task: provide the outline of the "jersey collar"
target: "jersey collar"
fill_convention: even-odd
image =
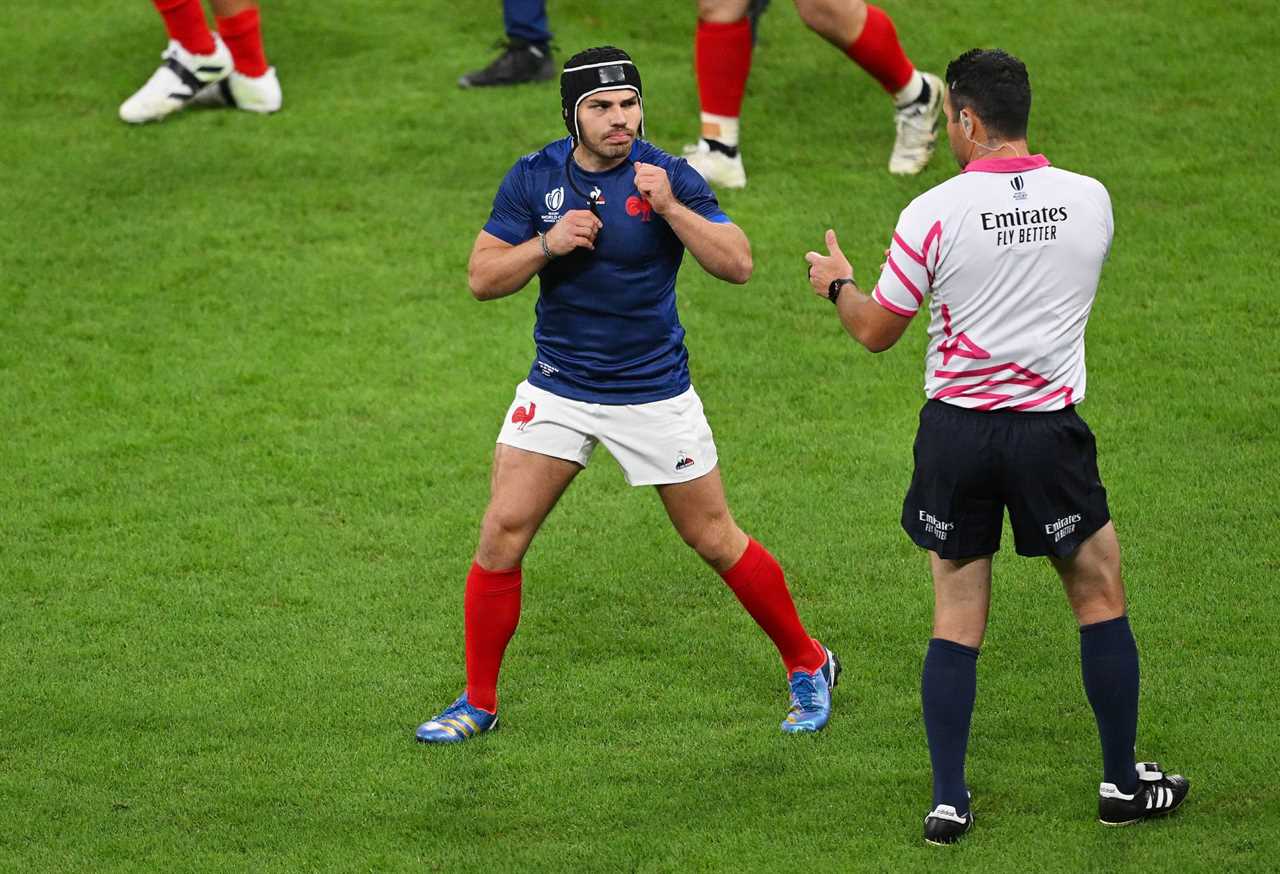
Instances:
[[[963,172],[1019,173],[1051,165],[1049,161],[1042,153],[1036,155],[1002,158],[990,157],[969,162]]]

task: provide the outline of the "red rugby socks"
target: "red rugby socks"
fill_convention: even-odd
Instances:
[[[912,79],[915,69],[902,48],[892,21],[886,13],[879,8],[868,4],[866,21],[861,33],[845,50],[847,55],[877,80],[888,93],[897,94],[903,90]]]
[[[698,20],[695,38],[695,66],[702,112],[718,115],[739,117],[752,59],[751,25],[748,17],[736,21],[729,23],[714,23]]]
[[[800,621],[781,568],[772,555],[754,539],[750,539],[744,555],[721,576],[751,616],[770,638],[778,649],[788,674],[797,670],[818,671],[825,659],[825,652],[808,634]]]
[[[215,49],[214,39],[206,21],[204,11],[199,0],[153,0],[154,5],[163,17],[169,37],[177,42],[190,53],[198,55],[207,55],[213,53]]]
[[[262,41],[259,8],[253,6],[233,16],[216,18],[218,33],[227,45],[233,57],[235,68],[241,75],[256,78],[265,74],[269,68],[264,52]]]
[[[695,71],[698,85],[704,137],[729,147],[738,146],[738,122],[752,59],[753,44],[749,17],[744,17],[738,21],[727,23],[698,22],[695,37]]]
[[[474,562],[466,580],[464,603],[465,645],[468,701],[471,705],[496,714],[497,703],[496,686],[504,652],[517,627],[520,613],[522,574],[520,567],[498,571],[489,571]]]

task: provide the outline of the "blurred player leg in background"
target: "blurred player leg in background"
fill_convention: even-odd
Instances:
[[[699,0],[697,28],[695,34],[694,59],[701,111],[701,135],[697,144],[685,147],[684,158],[709,182],[722,188],[743,188],[747,182],[739,147],[739,123],[744,93],[751,66],[753,47],[753,30],[749,12],[749,0]]]
[[[501,55],[484,68],[467,73],[459,78],[458,85],[464,88],[511,85],[549,80],[558,75],[553,59],[550,44],[552,39],[546,9],[546,0],[504,0],[503,7],[506,41],[496,44],[503,50]]]
[[[899,41],[893,22],[883,10],[859,0],[795,0],[797,9],[808,27],[839,49],[878,81],[894,101],[896,137],[889,163],[890,173],[910,176],[922,171],[932,155],[936,138],[936,123],[942,104],[943,82],[935,75],[918,71],[907,57]]]
[[[282,94],[275,68],[268,64],[263,47],[259,7],[251,0],[211,0],[219,34],[232,54],[234,69],[228,77],[218,84],[207,87],[197,96],[196,102],[203,105],[228,106],[259,113],[271,113],[281,109]]]
[[[883,11],[858,0],[796,0],[796,7],[807,26],[840,49],[876,79],[894,99],[896,138],[889,164],[891,173],[916,174],[928,164],[936,139],[936,121],[942,105],[942,83],[935,75],[918,72],[902,50],[893,23]],[[744,0],[699,0],[699,18],[695,39],[695,61],[702,115],[701,141],[685,150],[685,158],[710,182],[724,188],[741,188],[747,183],[739,147],[739,117],[752,57],[754,26],[759,10]]]
[[[141,88],[121,105],[119,115],[125,122],[138,123],[160,120],[194,102],[239,106],[258,112],[273,112],[281,106],[280,88],[273,68],[267,67],[262,53],[257,6],[246,0],[219,0],[213,3],[219,30],[217,35],[210,32],[200,0],[152,0],[164,21],[170,42],[162,56],[162,64]]]
[[[152,0],[163,19],[169,36],[169,44],[161,56],[163,62],[142,87],[119,107],[120,119],[130,123],[158,121],[183,108],[207,85],[219,82],[230,74],[233,64],[230,52],[222,40],[209,30],[200,0]]]

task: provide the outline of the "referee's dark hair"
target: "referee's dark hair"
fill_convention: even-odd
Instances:
[[[1022,61],[1000,49],[975,49],[964,53],[949,63],[945,75],[950,94],[952,110],[957,117],[962,108],[971,108],[990,132],[1011,139],[1020,139],[1026,136],[1031,100],[1031,89],[1026,68]]]

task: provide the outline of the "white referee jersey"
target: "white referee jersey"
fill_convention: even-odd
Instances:
[[[912,317],[929,294],[930,325],[925,380],[926,397],[972,409],[1059,410],[1082,401],[1086,387],[1084,332],[1113,233],[1111,202],[1105,187],[1093,178],[1054,168],[1043,155],[1012,158],[990,158],[971,162],[961,174],[925,192],[903,209],[893,236],[889,257],[871,298],[898,315]]]

